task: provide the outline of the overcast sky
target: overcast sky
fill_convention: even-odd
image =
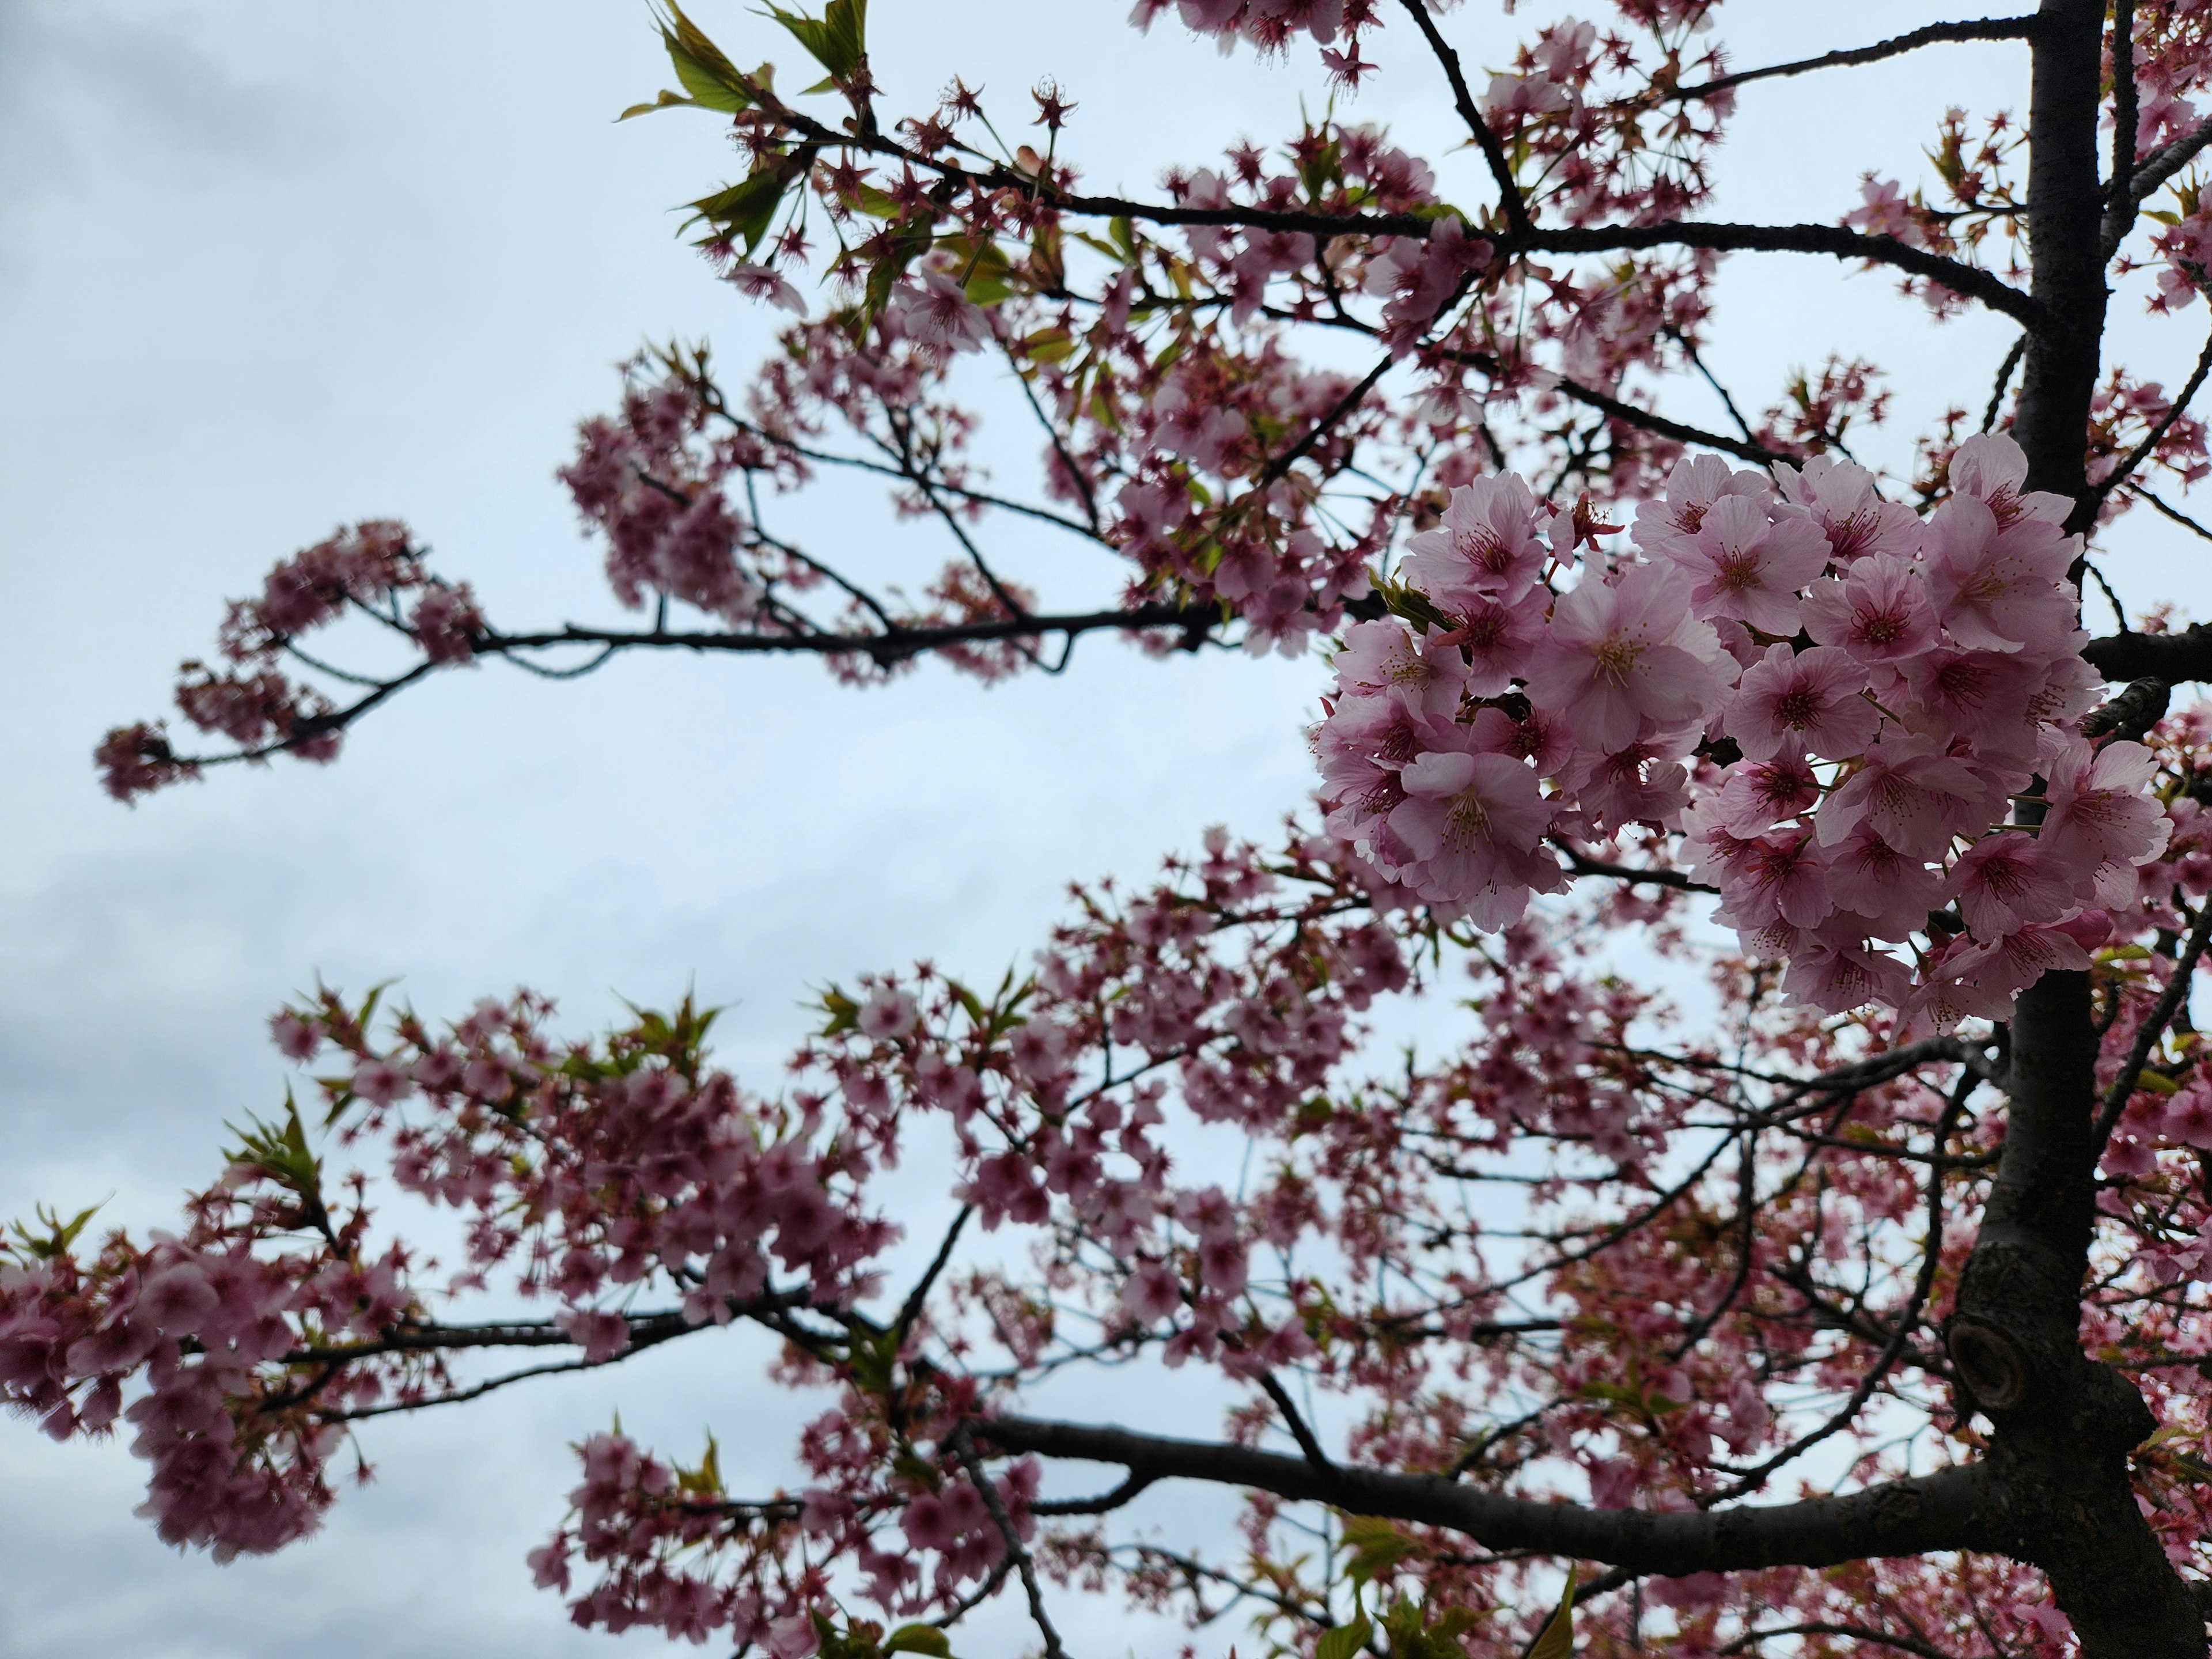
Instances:
[[[0,0],[0,599],[10,621],[0,678],[0,1216],[45,1198],[145,1226],[214,1173],[222,1122],[279,1103],[285,1073],[261,1036],[269,1011],[318,977],[355,989],[392,976],[427,1014],[526,982],[558,995],[575,1030],[686,988],[726,1006],[724,1056],[760,1079],[801,1033],[807,988],[924,954],[979,976],[1025,957],[1052,922],[1067,879],[1145,870],[1214,821],[1258,835],[1305,797],[1316,665],[1221,656],[1158,663],[1093,641],[1067,677],[987,690],[931,670],[881,692],[844,691],[806,663],[623,662],[585,684],[553,688],[499,671],[447,677],[364,726],[338,766],[229,773],[125,811],[94,788],[88,750],[107,726],[164,712],[176,659],[206,650],[222,600],[342,520],[404,514],[507,623],[607,616],[592,553],[552,477],[578,419],[611,401],[614,364],[647,337],[712,335],[726,364],[755,356],[768,329],[676,240],[671,207],[727,177],[732,163],[711,122],[677,114],[615,127],[611,114],[669,82],[643,7],[623,0],[398,0],[349,7],[258,0]],[[611,1654],[528,1584],[520,1557],[558,1522],[574,1440],[620,1409],[641,1437],[685,1455],[713,1422],[726,1462],[778,1480],[800,1404],[759,1382],[755,1353],[678,1349],[470,1414],[379,1426],[368,1443],[381,1477],[305,1547],[224,1569],[165,1550],[133,1516],[142,1470],[118,1446],[57,1448],[0,1419],[0,1659],[112,1652],[151,1659]],[[913,107],[957,70],[1011,111],[1047,72],[1081,103],[1067,148],[1096,184],[1152,190],[1161,167],[1293,130],[1311,53],[1280,67],[1123,27],[1124,0],[874,0],[875,60],[897,106]],[[1725,167],[1725,215],[1830,219],[1852,205],[1862,167],[1910,168],[1945,103],[2016,100],[2018,47],[1950,48],[1862,77],[1752,92]],[[2009,332],[1987,318],[1935,329],[1881,276],[1738,260],[1716,363],[1763,404],[1787,368],[1843,347],[1883,362],[1900,394],[1893,455],[1929,410],[1981,401]],[[1858,43],[1923,20],[1920,5],[1741,0],[1740,63]],[[2206,613],[2194,552],[2139,530],[2116,566],[2130,602],[2171,595]],[[1361,111],[1433,155],[1449,131],[1431,81],[1412,72],[1381,81]],[[1109,595],[1115,573],[1002,532],[998,550],[1056,596]],[[745,63],[794,51],[736,0],[698,0],[694,14]],[[825,549],[881,523],[847,495],[808,507],[796,522]],[[2198,321],[2147,332],[2142,369],[2182,380]],[[1504,60],[1496,8],[1477,4],[1450,21],[1473,62]],[[1203,1430],[1210,1403],[1124,1397],[1100,1408]],[[1147,1632],[1109,1621],[1083,1654],[1147,1648]],[[1030,459],[1027,436],[992,455],[1010,478]]]

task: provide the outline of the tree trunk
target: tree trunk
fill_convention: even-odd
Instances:
[[[2017,999],[2006,1140],[1982,1229],[1962,1277],[1948,1339],[1963,1411],[1978,1408],[1996,1426],[1990,1455],[1995,1523],[2011,1553],[2044,1570],[2087,1659],[2206,1659],[2203,1616],[2140,1512],[2130,1483],[2128,1455],[2155,1425],[2133,1384],[2080,1350],[2081,1299],[2094,1218],[2097,1036],[2086,974],[2051,973]],[[2028,192],[2033,292],[2051,319],[2029,339],[2014,434],[2029,459],[2028,487],[2084,499],[2086,439],[2107,300],[2100,236],[2104,198],[2098,161],[2105,0],[2043,0],[2033,47]]]

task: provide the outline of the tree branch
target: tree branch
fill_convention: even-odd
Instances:
[[[2165,413],[2137,446],[2124,457],[2112,471],[2094,484],[2092,501],[2076,509],[2076,517],[2085,512],[2094,519],[2095,507],[2125,481],[2139,465],[2148,458],[2185,411],[2212,370],[2212,335],[2209,335],[2191,374]]]
[[[1474,102],[1456,52],[1446,42],[1429,11],[1425,0],[1402,0],[1443,69],[1451,88],[1457,111],[1482,152],[1500,194],[1501,207],[1508,228],[1516,234],[1526,234],[1533,227],[1526,202],[1501,143]]]
[[[1264,1491],[1291,1500],[1322,1502],[1356,1513],[1448,1528],[1494,1549],[1507,1548],[1613,1564],[1665,1576],[1790,1565],[1819,1567],[1866,1558],[1989,1547],[1991,1533],[1984,1513],[1990,1480],[1982,1466],[1963,1466],[1836,1497],[1785,1504],[1683,1512],[1606,1510],[1504,1497],[1446,1478],[1340,1466],[1324,1471],[1304,1458],[1233,1445],[1152,1436],[1122,1429],[1012,1417],[979,1421],[975,1433],[1010,1452],[1115,1464],[1155,1480],[1186,1479]]]
[[[1723,76],[1667,94],[1667,101],[1707,99],[1747,83],[1775,77],[1791,76],[1829,68],[1863,64],[1906,53],[1932,44],[2027,39],[2032,36],[2038,21],[2033,15],[1932,24],[1863,47],[1839,50],[1816,57]]]

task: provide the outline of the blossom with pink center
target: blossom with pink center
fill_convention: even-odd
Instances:
[[[1764,507],[1773,496],[1769,479],[1755,471],[1732,470],[1723,459],[1708,453],[1685,457],[1669,471],[1662,499],[1639,504],[1633,527],[1634,542],[1646,555],[1682,556],[1715,502],[1725,496],[1743,496]]]
[[[1475,752],[1504,754],[1531,763],[1539,778],[1554,775],[1569,757],[1572,748],[1558,716],[1532,706],[1525,718],[1516,719],[1503,709],[1493,707],[1480,709],[1468,729],[1468,746]]]
[[[1820,787],[1809,763],[1795,745],[1784,745],[1777,754],[1763,761],[1730,768],[1719,793],[1720,823],[1734,835],[1748,837],[1811,809],[1820,799]]]
[[[292,1060],[303,1062],[313,1057],[324,1042],[320,1029],[288,1009],[271,1018],[270,1024],[272,1039],[281,1053]]]
[[[1692,580],[1691,600],[1698,616],[1740,620],[1765,634],[1786,638],[1798,632],[1798,590],[1820,575],[1830,557],[1828,541],[1818,526],[1804,516],[1771,519],[1765,505],[1750,496],[1729,494],[1714,501],[1695,533],[1669,548],[1669,554]]]
[[[1920,520],[1910,506],[1881,499],[1872,474],[1862,466],[1823,454],[1808,459],[1801,468],[1780,462],[1772,469],[1784,499],[1804,509],[1826,536],[1832,561],[1840,568],[1873,555],[1908,558],[1919,550],[1922,534]]]
[[[894,1040],[905,1036],[915,1028],[919,1014],[915,997],[888,987],[878,989],[860,1009],[856,1018],[857,1027],[864,1035],[877,1040]]]
[[[1928,915],[1942,903],[1943,876],[1923,860],[1901,852],[1882,839],[1871,822],[1862,820],[1853,830],[1833,844],[1822,842],[1831,892],[1838,908],[1863,921],[1863,931],[1881,939],[1903,939],[1926,926]]]
[[[2086,969],[2092,964],[2088,952],[2067,927],[2035,925],[2017,928],[1990,942],[1954,955],[1946,966],[1958,978],[1971,980],[1979,994],[1992,1000],[2008,1000],[2051,971]]]
[[[1702,716],[1723,689],[1711,659],[1717,647],[1712,629],[1691,613],[1687,580],[1673,570],[1637,564],[1607,582],[1591,575],[1559,600],[1526,678],[1531,701],[1563,712],[1572,732],[1587,745],[1609,753],[1625,748],[1645,732],[1677,727]]]
[[[1559,774],[1560,788],[1594,821],[1613,826],[1640,823],[1668,829],[1675,827],[1689,801],[1687,770],[1677,759],[1692,746],[1678,734],[1663,734],[1658,738],[1637,743],[1607,756],[1583,751]]]
[[[2134,896],[2133,867],[2154,860],[2166,849],[2172,827],[2160,803],[2148,791],[2158,763],[2149,750],[2139,743],[2116,740],[2093,752],[2086,742],[2073,738],[2046,767],[2048,805],[2039,839],[2045,855],[2055,868],[2076,871],[2084,882],[2094,881],[2100,867],[2114,866],[2127,872],[2124,891],[2112,902],[2125,902]]]
[[[927,348],[941,352],[970,352],[979,349],[991,337],[990,325],[983,312],[968,299],[960,284],[939,271],[920,271],[917,280],[904,281],[893,289],[884,313],[907,337]]]
[[[2073,903],[2073,884],[2049,870],[2033,838],[2015,830],[1985,836],[1957,861],[1949,883],[1969,930],[1976,940],[1985,945],[2029,925],[2057,921]]]
[[[1206,1289],[1224,1296],[1237,1296],[1245,1289],[1248,1274],[1248,1250],[1243,1243],[1232,1237],[1209,1237],[1200,1241],[1197,1252],[1200,1280]]]
[[[1869,949],[1865,939],[1823,929],[1793,953],[1783,978],[1785,992],[1829,1013],[1841,1014],[1876,1001],[1894,1007],[1907,999],[1911,988],[1911,970],[1897,957]]]
[[[356,1095],[380,1107],[413,1094],[415,1085],[407,1067],[392,1059],[372,1059],[357,1066],[350,1083]]]
[[[630,1347],[631,1335],[629,1322],[620,1314],[607,1310],[565,1309],[553,1316],[553,1324],[582,1348],[586,1364],[599,1364],[614,1358]]]
[[[2053,492],[2025,492],[2028,467],[2024,452],[2008,434],[1984,434],[1968,437],[1953,453],[1947,470],[1954,496],[1975,499],[1990,509],[2001,526],[2008,527],[2024,518],[2054,526],[2062,525],[2073,508],[2068,497]]]
[[[1321,797],[1328,808],[1327,828],[1341,839],[1364,844],[1386,826],[1380,822],[1405,798],[1399,771],[1418,754],[1449,740],[1450,727],[1417,717],[1397,698],[1376,696],[1345,696],[1312,735],[1322,780]]]
[[[1820,645],[1844,649],[1864,664],[1893,664],[1923,653],[1936,642],[1936,618],[1925,582],[1905,561],[1885,553],[1870,555],[1852,566],[1844,577],[1815,581],[1804,598],[1802,614],[1807,632]]]
[[[1800,930],[1818,927],[1835,909],[1825,869],[1808,829],[1754,838],[1743,842],[1719,875],[1722,901],[1715,919],[1749,933],[1778,922]]]
[[[1468,601],[1455,614],[1455,625],[1447,632],[1430,638],[1438,649],[1456,646],[1466,659],[1460,680],[1467,694],[1479,698],[1502,695],[1526,669],[1535,645],[1542,638],[1548,594],[1541,588],[1533,588],[1511,605],[1483,597]]]
[[[1913,216],[1911,203],[1905,197],[1898,182],[1893,179],[1878,179],[1870,176],[1862,180],[1862,205],[1844,216],[1845,225],[1871,235],[1885,235],[1909,242],[1917,236],[1917,222]]]
[[[1441,902],[1465,902],[1488,890],[1504,896],[1518,890],[1524,904],[1528,888],[1552,862],[1538,851],[1552,816],[1532,769],[1503,755],[1451,751],[1425,753],[1406,768],[1401,777],[1408,798],[1391,813],[1390,823],[1419,861],[1407,879],[1426,896]]]
[[[2160,1133],[2172,1141],[2200,1148],[2212,1149],[2212,1091],[2200,1078],[2172,1097],[2161,1117]]]
[[[1155,1325],[1173,1317],[1182,1307],[1182,1288],[1172,1271],[1161,1261],[1144,1261],[1124,1283],[1118,1299],[1123,1310],[1146,1325]]]
[[[1467,688],[1467,674],[1458,653],[1433,635],[1418,636],[1395,618],[1354,623],[1345,629],[1343,647],[1331,661],[1340,685],[1348,690],[1393,696],[1417,714],[1450,719]]]
[[[1479,597],[1510,604],[1526,593],[1540,576],[1548,552],[1537,533],[1537,503],[1527,483],[1516,474],[1501,473],[1454,489],[1439,526],[1417,534],[1408,542],[1404,569],[1407,580],[1444,608],[1456,610]]]
[[[2008,765],[2033,765],[2037,735],[2030,719],[2031,701],[2045,678],[2042,665],[2020,653],[1958,649],[1940,645],[1900,664],[1912,708],[1905,712],[1911,729],[1943,741],[1961,740],[1984,762]]]
[[[794,286],[774,269],[748,261],[733,264],[725,273],[726,279],[742,292],[757,300],[762,300],[793,313],[804,316],[807,307]]]
[[[1881,725],[1881,714],[1865,697],[1866,671],[1847,651],[1825,645],[1798,652],[1785,643],[1771,647],[1760,661],[1744,673],[1723,726],[1748,760],[1763,762],[1790,748],[1838,759],[1859,753],[1873,740]]]
[[[1866,750],[1856,769],[1822,805],[1816,817],[1820,838],[1827,846],[1844,841],[1865,822],[1882,841],[1902,854],[1918,860],[1941,860],[1955,836],[1977,835],[1991,824],[2003,810],[2002,791],[1993,789],[1979,771],[1927,738],[1893,734]]]
[[[935,1494],[924,1492],[909,1500],[901,1516],[901,1528],[909,1542],[916,1548],[944,1551],[951,1549],[957,1542],[958,1532],[944,1501]]]
[[[1927,526],[1927,580],[1940,622],[1955,641],[1969,648],[2011,653],[2027,648],[2045,655],[2073,630],[2076,597],[2066,577],[2076,545],[2040,520],[2021,519],[2007,530],[1989,507],[1972,496],[1958,495],[1937,510]]]

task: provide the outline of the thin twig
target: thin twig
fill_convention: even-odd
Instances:
[[[2023,333],[2015,339],[2002,362],[1979,429],[1983,434],[1990,431],[1995,425],[2004,396],[2019,366],[2024,357],[2028,337]]]
[[[1501,207],[1507,226],[1518,235],[1531,230],[1533,219],[1502,144],[1474,101],[1456,52],[1443,38],[1429,11],[1425,0],[1402,0],[1447,76],[1457,111],[1482,152],[1500,194]]]
[[[2090,507],[2100,502],[2129,478],[2129,475],[2148,456],[2185,410],[2212,370],[2212,335],[2209,335],[2191,376],[2161,418],[2112,473],[2094,485]]]
[[[2100,1150],[2110,1138],[2138,1084],[2151,1052],[2187,999],[2195,969],[2212,937],[2212,900],[2207,900],[2194,920],[2183,950],[2163,990],[2138,1030],[2128,1056],[2106,1093],[2096,1125],[2093,1144]]]
[[[1747,83],[1775,77],[1791,76],[1828,68],[1859,65],[1905,53],[1931,44],[2027,39],[2033,34],[2037,21],[2030,15],[1933,24],[1864,47],[1840,50],[1816,57],[1724,76],[1665,94],[1666,102],[1707,99]]]
[[[1046,1659],[1067,1659],[1066,1650],[1047,1612],[1031,1559],[996,1489],[975,1454],[968,1421],[963,1420],[953,1431],[949,1441],[1000,1532],[1006,1551],[1014,1562],[1027,1595],[1031,1617],[1044,1640]]]

